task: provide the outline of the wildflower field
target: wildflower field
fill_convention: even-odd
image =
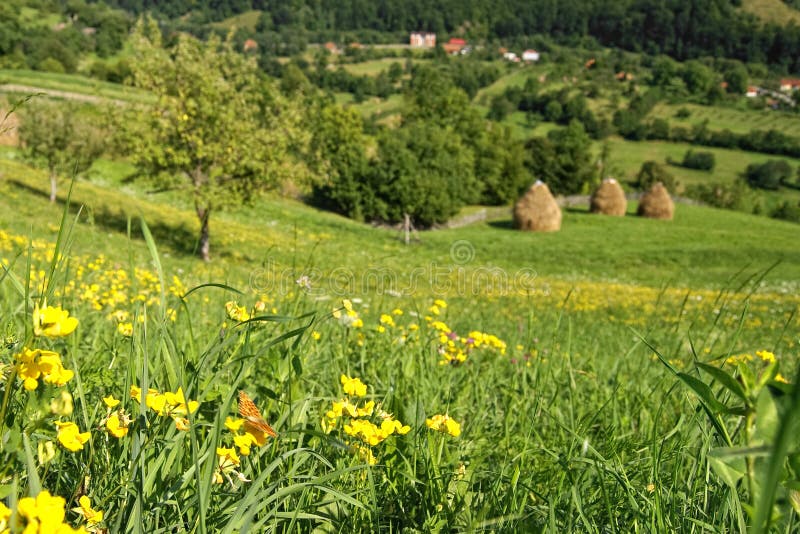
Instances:
[[[565,237],[555,258],[517,251],[488,262],[489,241],[502,241],[509,232],[500,225],[425,235],[409,254],[391,232],[347,225],[322,227],[315,218],[248,231],[237,218],[221,220],[228,228],[221,258],[202,266],[158,236],[159,214],[174,221],[184,212],[130,198],[146,217],[128,216],[124,230],[103,225],[91,202],[76,216],[77,203],[57,213],[20,185],[0,184],[9,208],[0,220],[0,330],[3,338],[0,419],[0,532],[187,532],[338,531],[665,532],[796,531],[799,495],[797,360],[800,326],[797,261],[788,225],[772,221],[776,233],[757,242],[766,252],[753,263],[746,232],[734,249],[706,253],[707,269],[693,257],[704,254],[701,243],[685,243],[685,251],[650,259],[622,237],[617,249],[629,266],[573,253],[582,245],[579,233]],[[261,245],[257,234],[268,234],[276,247],[293,244],[278,266],[247,259]],[[733,226],[744,216],[692,209],[684,217],[714,217]],[[599,276],[581,275],[580,262],[605,261],[610,270]],[[671,262],[689,278],[670,282],[663,269]],[[566,214],[575,228],[588,223],[582,214]],[[396,270],[395,278],[375,269],[376,262]],[[601,224],[640,224],[630,218]]]

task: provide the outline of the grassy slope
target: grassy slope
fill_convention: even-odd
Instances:
[[[612,168],[622,171],[621,179],[631,182],[645,161],[652,160],[666,164],[667,157],[680,162],[687,150],[706,151],[715,154],[716,164],[713,173],[684,168],[679,166],[669,166],[668,170],[678,179],[682,187],[696,184],[714,182],[732,182],[737,179],[750,163],[762,163],[773,158],[788,161],[794,167],[800,166],[800,160],[743,151],[694,146],[684,143],[675,143],[654,141],[640,142],[629,141],[615,137],[608,141],[612,151]],[[764,207],[768,209],[785,200],[796,202],[800,201],[800,191],[786,188],[776,192],[758,191],[758,196],[763,199]]]
[[[784,25],[793,22],[800,25],[800,12],[787,6],[782,0],[742,0],[741,10],[751,13],[768,22]]]
[[[27,70],[20,70],[0,69],[0,85],[11,84],[68,92],[126,101],[143,101],[148,99],[149,95],[135,88],[113,83],[101,81],[78,75],[53,73]]]
[[[662,103],[657,105],[648,116],[667,119],[673,127],[677,125],[688,127],[707,121],[710,130],[722,130],[727,129],[736,133],[746,133],[752,130],[764,130],[775,129],[794,137],[800,137],[800,115],[778,112],[766,109],[736,109],[728,107],[716,107],[691,104],[672,104]],[[683,108],[689,110],[692,114],[683,120],[675,116],[677,111]]]
[[[211,27],[228,30],[235,29],[244,29],[254,33],[262,12],[259,10],[251,10],[228,18],[222,21],[210,24]]]
[[[510,274],[522,268],[533,269],[541,277],[596,280],[615,279],[658,286],[668,281],[688,286],[720,287],[726,278],[744,266],[761,269],[781,259],[770,280],[800,280],[800,252],[795,245],[798,226],[761,217],[698,207],[678,205],[675,222],[659,222],[632,217],[612,218],[588,215],[585,211],[566,211],[561,232],[554,234],[521,234],[510,229],[510,218],[475,224],[464,228],[421,233],[419,242],[407,247],[401,243],[397,232],[361,224],[305,206],[295,201],[272,198],[234,213],[218,214],[212,222],[213,251],[219,260],[210,267],[223,277],[244,277],[263,264],[290,277],[311,265],[326,276],[337,269],[357,275],[371,269],[388,269],[403,286],[414,268],[425,274],[418,282],[425,293],[429,273],[440,267],[451,273],[459,267],[468,272],[488,267],[500,267]],[[78,233],[78,244],[113,256],[124,242],[128,216],[144,215],[161,247],[186,269],[196,265],[191,255],[197,224],[184,198],[152,197],[130,186],[110,188],[81,181],[75,186],[74,201],[86,205],[82,224],[90,227]],[[47,235],[49,226],[57,222],[59,211],[51,208],[45,197],[47,182],[43,174],[16,163],[1,159],[0,227],[21,234]],[[462,265],[450,257],[453,246],[465,247],[473,258]],[[114,185],[114,180],[106,170],[106,183]]]

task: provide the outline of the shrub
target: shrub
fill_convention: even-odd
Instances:
[[[709,171],[713,170],[715,163],[715,157],[712,152],[696,151],[689,149],[686,153],[681,163],[683,167],[694,169]]]
[[[745,173],[745,177],[750,186],[762,189],[771,190],[778,190],[782,182],[787,181],[793,174],[791,166],[785,160],[770,160],[761,164],[755,163],[748,165]]]
[[[752,205],[750,189],[743,180],[737,180],[732,183],[724,183],[720,182],[707,184],[698,184],[691,186],[686,189],[686,195],[691,198],[698,200],[704,203],[715,207],[749,212]]]
[[[642,164],[635,183],[636,187],[642,190],[648,190],[655,182],[661,182],[670,192],[674,192],[679,183],[672,174],[668,172],[666,168],[655,161],[647,161]]]
[[[798,223],[800,223],[800,203],[796,204],[792,204],[787,201],[784,201],[772,212],[771,217]]]
[[[515,110],[514,104],[503,94],[497,95],[492,99],[489,112],[487,116],[490,120],[501,121],[509,114]]]

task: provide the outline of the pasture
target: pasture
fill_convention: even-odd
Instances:
[[[7,157],[0,161],[0,253],[5,267],[0,286],[6,377],[3,403],[5,492],[41,487],[66,499],[34,504],[62,510],[70,524],[115,531],[237,532],[270,530],[339,531],[742,531],[775,503],[774,524],[782,531],[796,527],[790,504],[793,470],[782,473],[776,501],[763,491],[780,453],[747,453],[793,420],[790,416],[744,420],[738,407],[780,413],[796,382],[800,264],[794,225],[748,215],[680,204],[673,222],[593,216],[580,209],[566,212],[561,233],[544,235],[516,233],[507,216],[453,230],[423,232],[407,247],[396,231],[366,226],[283,199],[271,198],[213,220],[212,263],[203,265],[191,256],[196,223],[190,205],[178,198],[117,184],[127,172],[112,162],[101,163],[92,181],[76,181],[68,206],[65,183],[56,210],[47,202],[45,175]],[[246,391],[277,436],[269,437],[259,417],[237,407],[238,391]],[[745,377],[738,391],[720,372]]]

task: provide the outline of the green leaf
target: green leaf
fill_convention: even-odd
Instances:
[[[747,401],[745,391],[741,384],[732,376],[721,368],[700,362],[696,362],[696,366],[711,376],[731,392],[743,400]]]
[[[774,398],[767,388],[761,390],[756,402],[756,411],[754,439],[753,443],[772,443],[777,429],[779,420],[777,407]]]
[[[755,376],[750,368],[746,362],[741,362],[737,365],[737,369],[743,383],[743,386],[746,392],[749,392],[753,390],[755,386],[756,380]]]
[[[784,412],[779,420],[772,451],[767,463],[766,469],[760,473],[761,487],[763,489],[755,506],[754,533],[759,534],[768,530],[771,518],[769,514],[772,510],[781,473],[785,465],[785,458],[790,452],[791,445],[796,439],[796,435],[800,422],[800,383],[796,382],[793,388],[790,408]]]
[[[292,365],[295,372],[295,373],[298,377],[302,375],[303,371],[301,359],[300,359],[299,355],[295,355],[292,359]]]
[[[731,448],[727,447],[722,447],[709,450],[707,457],[710,466],[717,476],[733,489],[735,489],[738,483],[744,476],[746,472],[746,461],[744,455],[730,455]]]
[[[29,495],[34,497],[41,492],[41,484],[28,435],[24,433],[22,433],[24,448],[28,479]]]
[[[219,283],[205,283],[194,287],[185,293],[181,298],[185,298],[196,291],[208,287],[215,287],[219,288],[236,293],[242,296],[244,293],[235,288],[225,284]]]
[[[692,376],[685,373],[680,372],[676,375],[696,393],[701,400],[710,411],[717,414],[726,412],[727,410],[726,406],[717,400],[709,386],[700,380]]]

